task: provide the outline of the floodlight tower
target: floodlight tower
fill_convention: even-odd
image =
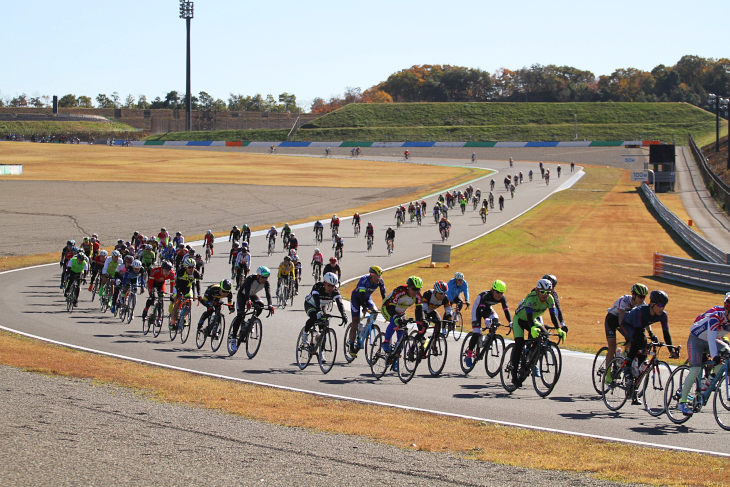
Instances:
[[[189,1],[180,0],[180,18],[184,18],[186,20],[187,32],[187,53],[186,58],[187,62],[186,77],[186,131],[191,131],[192,129],[191,92],[191,66],[190,43],[191,21],[193,17],[193,12],[194,6],[193,2]]]

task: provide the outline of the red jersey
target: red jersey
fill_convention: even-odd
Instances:
[[[161,290],[165,293],[165,281],[169,281],[172,283],[174,283],[176,276],[174,271],[170,271],[167,277],[163,276],[161,267],[155,267],[150,271],[148,281],[148,288],[152,293],[155,282],[156,283],[162,282],[162,286]]]

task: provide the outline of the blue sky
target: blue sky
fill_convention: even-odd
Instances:
[[[628,66],[648,71],[658,64],[673,65],[686,53],[709,58],[730,57],[726,42],[730,34],[730,1],[614,0],[610,2],[452,0],[291,1],[249,2],[222,0],[195,0],[195,16],[192,22],[192,93],[203,91],[226,101],[230,93],[247,95],[293,93],[301,105],[308,107],[314,98],[341,95],[347,87],[369,88],[395,72],[416,64],[449,64],[483,69],[491,73],[500,68],[517,69],[537,63],[565,65],[592,71],[597,77]],[[178,14],[179,2],[127,0],[122,2],[74,0],[4,3],[0,41],[5,55],[0,72],[0,97],[6,99],[25,92],[28,96],[73,94],[91,96],[118,92],[121,96],[146,94],[149,101],[172,90],[185,91],[185,22]],[[711,18],[725,23],[724,27],[708,25]]]

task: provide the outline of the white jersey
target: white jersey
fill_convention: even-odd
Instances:
[[[241,266],[245,261],[245,263],[250,270],[251,266],[251,256],[249,252],[239,252],[236,259],[235,265],[237,266]]]
[[[628,312],[634,307],[632,303],[632,296],[633,295],[630,294],[619,297],[613,305],[613,306],[607,309],[607,312],[615,316],[619,316],[619,310],[624,310],[624,312]]]

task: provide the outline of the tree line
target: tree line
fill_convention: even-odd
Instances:
[[[331,96],[329,100],[319,97],[314,99],[310,108],[312,113],[327,113],[352,103],[440,102],[684,102],[707,108],[709,92],[730,97],[730,58],[716,59],[686,54],[673,66],[658,65],[650,71],[628,68],[617,69],[612,74],[595,77],[594,73],[569,66],[544,65],[536,64],[516,70],[501,68],[491,74],[481,69],[447,65],[416,65],[392,74],[384,81],[363,91],[359,88],[346,87],[344,95]],[[193,109],[220,111],[299,111],[296,95],[282,92],[276,99],[273,95],[244,95],[231,93],[225,102],[202,91],[191,97]],[[184,109],[184,96],[177,91],[171,91],[163,98],[158,96],[149,103],[145,95],[128,95],[123,101],[118,92],[97,95],[95,99],[97,108]],[[0,106],[21,107],[49,107],[50,97],[46,95],[29,97],[23,94],[10,99],[0,99]],[[67,94],[59,99],[59,107],[94,107],[92,97]]]

